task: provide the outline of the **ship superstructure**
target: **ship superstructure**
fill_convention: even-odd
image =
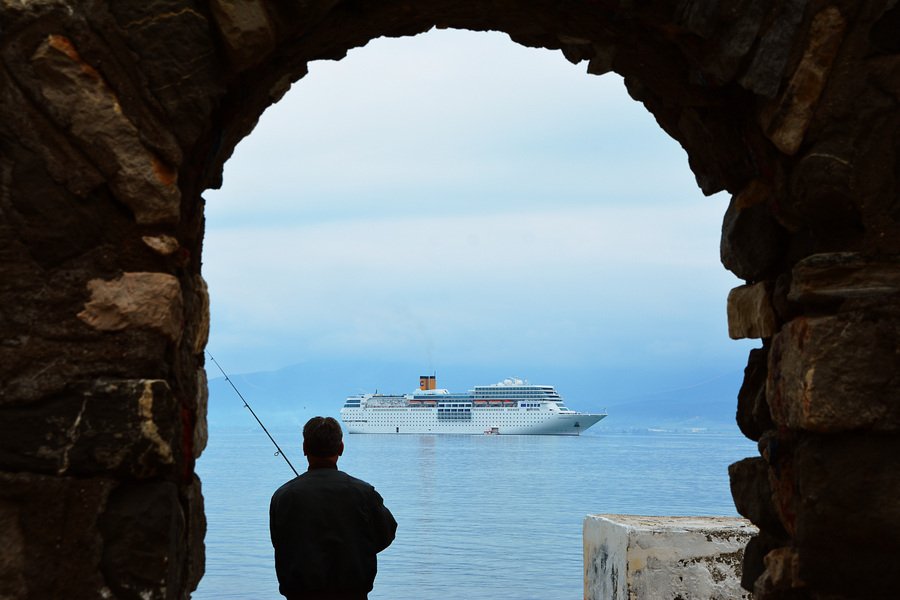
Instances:
[[[465,393],[452,393],[445,389],[437,389],[435,375],[421,376],[419,389],[410,394],[395,395],[374,393],[349,396],[341,410],[341,419],[349,433],[416,434],[426,433],[447,434],[578,435],[608,415],[604,413],[590,414],[570,410],[553,386],[530,384],[520,379],[512,378],[493,385],[477,386]]]

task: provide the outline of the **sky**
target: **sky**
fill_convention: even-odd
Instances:
[[[643,106],[629,98],[619,75],[587,75],[586,64],[572,65],[558,52],[521,47],[499,33],[432,31],[417,37],[375,40],[339,61],[317,61],[280,102],[268,109],[225,166],[223,189],[205,191],[207,227],[202,268],[211,292],[211,333],[208,348],[225,368],[235,373],[271,370],[312,360],[393,360],[420,364],[423,371],[440,371],[473,364],[497,366],[499,381],[515,366],[556,365],[588,369],[597,366],[708,365],[710,373],[743,369],[750,344],[728,339],[725,302],[729,290],[742,283],[720,266],[718,246],[727,195],[702,196],[680,146],[663,132]]]

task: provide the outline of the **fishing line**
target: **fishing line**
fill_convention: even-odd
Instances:
[[[249,410],[252,415],[275,446],[277,450],[274,454],[276,456],[281,456],[287,463],[296,476],[300,476],[284,453],[276,441],[256,414],[255,412],[221,366],[207,349],[208,355],[243,402],[245,407]]]

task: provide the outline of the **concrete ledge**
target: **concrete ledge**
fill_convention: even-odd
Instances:
[[[652,517],[621,515],[589,515],[585,518],[583,530],[584,564],[584,600],[640,600],[683,599],[702,600],[749,599],[752,595],[740,587],[744,546],[758,530],[745,519],[726,517]]]

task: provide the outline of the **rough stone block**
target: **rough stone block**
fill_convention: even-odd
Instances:
[[[170,473],[186,459],[182,455],[182,422],[180,409],[166,382],[159,380],[102,380],[84,384],[73,384],[66,393],[37,405],[4,408],[0,413],[0,463],[4,468],[60,474],[93,475],[109,472],[143,478]]]
[[[124,114],[115,95],[97,71],[83,61],[69,39],[58,35],[50,35],[32,56],[32,62],[49,110],[59,125],[70,131],[84,152],[93,159],[108,180],[118,199],[132,210],[139,224],[173,223],[179,219],[181,197],[177,182],[177,173],[143,145],[137,128]]]
[[[881,431],[900,431],[900,318],[867,312],[814,318],[798,318],[788,323],[774,339],[769,357],[767,399],[774,421],[779,425],[794,429],[821,432],[832,432],[862,429]]]
[[[723,265],[740,278],[749,281],[758,281],[771,272],[783,253],[785,244],[785,232],[772,215],[767,204],[771,192],[766,185],[754,181],[738,194],[732,198],[723,220],[720,248],[720,257]]]
[[[768,121],[763,125],[770,139],[784,154],[793,155],[798,151],[813,115],[814,109],[825,86],[832,65],[842,42],[846,22],[840,11],[832,6],[822,10],[814,17],[809,34],[809,40],[805,52],[780,101],[772,111],[763,118]]]
[[[843,252],[812,255],[801,261],[793,268],[791,285],[788,297],[792,302],[814,303],[863,298],[881,298],[900,293],[900,259],[892,258],[874,261],[856,253]]]
[[[758,441],[765,431],[774,428],[766,398],[767,365],[768,361],[768,350],[764,348],[757,348],[750,351],[747,367],[745,368],[743,381],[738,394],[738,404],[736,418],[737,423],[742,433],[750,439]]]
[[[115,331],[131,327],[146,327],[157,330],[169,337],[174,343],[181,339],[183,324],[183,301],[181,287],[177,277],[164,273],[124,273],[120,278],[109,281],[94,279],[87,284],[92,297],[77,316],[96,329],[104,331]]]
[[[773,535],[780,537],[785,537],[786,533],[779,519],[778,514],[772,501],[772,491],[769,481],[768,466],[765,460],[759,457],[744,459],[730,465],[728,470],[730,482],[730,487],[737,511],[761,529]]]
[[[767,534],[760,530],[760,534],[751,538],[744,550],[744,557],[742,565],[742,574],[741,585],[746,590],[755,591],[755,584],[765,571],[765,557],[773,550],[782,546],[785,542]],[[765,597],[758,594],[757,597]]]
[[[103,541],[97,530],[98,521],[115,482],[109,479],[75,479],[20,473],[0,472],[0,598],[53,598],[80,599],[113,597],[105,581],[101,568]]]
[[[757,530],[747,520],[722,517],[648,517],[621,515],[589,515],[584,522],[583,540],[584,548],[584,600],[605,600],[611,598],[651,599],[656,598],[691,598],[720,599],[749,598],[749,594],[740,588],[743,548]]]
[[[757,94],[770,98],[775,97],[780,87],[791,50],[796,40],[796,32],[801,22],[808,0],[795,0],[793,1],[780,3],[771,17],[769,27],[765,30],[757,44],[756,50],[750,65],[739,81],[743,87]]]
[[[900,563],[900,466],[900,436],[854,433],[839,435],[810,435],[798,444],[793,454],[796,491],[797,523],[794,545],[798,551],[799,576],[810,589],[836,597],[859,598],[894,598],[900,588],[900,570],[893,568]]]
[[[99,528],[104,540],[103,551],[103,569],[109,586],[117,598],[140,600],[166,600],[177,597],[172,591],[177,590],[184,575],[183,553],[187,550],[185,542],[187,520],[181,505],[177,486],[169,481],[121,485],[110,494],[106,508],[99,523]]]
[[[727,300],[727,310],[729,335],[732,339],[751,338],[770,338],[776,333],[777,323],[774,310],[771,303],[769,290],[766,282],[760,282],[755,284],[740,286],[731,290]]]
[[[224,39],[235,66],[240,70],[256,64],[275,47],[275,33],[264,3],[259,0],[212,0],[210,4],[214,18]]]
[[[208,403],[209,399],[208,382],[207,374],[205,368],[200,368],[197,372],[197,395],[194,424],[193,442],[192,446],[194,459],[199,458],[206,447],[208,442]]]

